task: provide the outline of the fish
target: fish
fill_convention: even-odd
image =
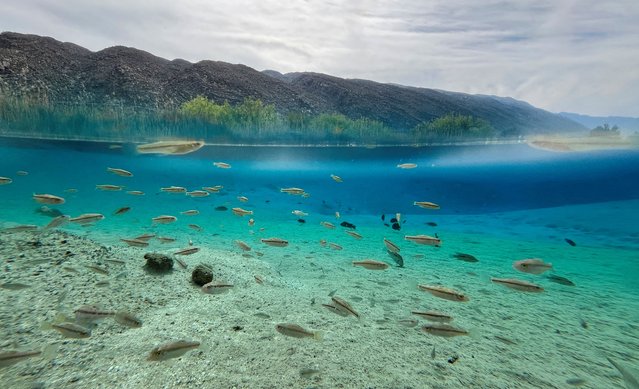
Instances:
[[[161,345],[154,348],[149,354],[147,360],[150,361],[162,361],[182,356],[187,352],[194,349],[198,348],[202,343],[195,341],[178,340]]]
[[[463,329],[451,326],[447,324],[427,324],[422,327],[421,330],[432,335],[444,337],[449,337],[469,335],[468,331]]]
[[[329,222],[325,221],[321,221],[320,224],[321,225],[326,228],[329,229],[335,229],[335,225]]]
[[[230,169],[231,167],[231,165],[227,163],[223,162],[213,162],[213,165],[218,168],[225,169]]]
[[[570,378],[565,381],[567,385],[578,386],[576,387],[586,384],[587,381],[585,379],[581,378]]]
[[[98,189],[104,191],[121,191],[124,187],[119,185],[103,184],[98,184],[97,186],[96,184],[96,189]]]
[[[346,230],[348,231],[343,231],[347,234],[358,240],[362,239],[363,238],[362,235],[354,231]]]
[[[78,191],[78,189],[74,188],[69,188],[64,190],[65,193],[77,193]]]
[[[126,177],[133,177],[133,174],[129,171],[123,169],[107,167],[107,172],[109,172],[119,176]]]
[[[132,314],[128,312],[124,311],[119,311],[115,313],[114,318],[115,321],[120,324],[126,326],[130,328],[140,328],[143,324],[141,320]]]
[[[569,245],[574,247],[575,245],[576,247],[576,243],[572,240],[568,238],[564,238],[565,242],[569,244]]]
[[[452,321],[453,317],[449,315],[440,312],[434,311],[411,311],[412,314],[433,322],[437,322],[444,323]]]
[[[146,242],[155,237],[157,235],[150,233],[146,233],[144,234],[143,234],[134,238],[136,240],[144,241]]]
[[[69,218],[69,222],[78,224],[83,225],[88,225],[104,219],[104,215],[97,213],[86,213],[73,218]]]
[[[401,248],[389,240],[385,238],[383,238],[383,242],[389,252],[399,253]]]
[[[354,310],[350,304],[341,298],[336,296],[332,296],[331,299],[336,309],[353,316],[360,318],[360,316],[358,312]]]
[[[469,254],[457,252],[458,253],[456,253],[452,255],[455,259],[462,260],[462,261],[474,263],[480,261],[474,256]]]
[[[609,362],[617,369],[622,376],[623,380],[627,389],[639,389],[639,378],[638,380],[639,373],[636,371],[631,371],[629,367],[627,368],[608,357],[606,357]]]
[[[210,195],[211,194],[207,191],[201,190],[194,190],[196,191],[192,191],[186,192],[186,195],[192,197],[206,197]]]
[[[189,224],[188,227],[196,231],[200,232],[204,229],[202,227],[196,224]]]
[[[200,251],[200,248],[194,247],[190,247],[179,250],[173,254],[175,255],[190,255],[196,253]]]
[[[403,258],[398,252],[392,252],[394,251],[387,250],[388,255],[395,261],[398,267],[404,267],[404,263]]]
[[[204,284],[201,288],[202,292],[209,294],[221,294],[226,292],[233,288],[233,285],[228,283],[218,282],[211,282]]]
[[[321,305],[326,308],[330,311],[340,316],[345,317],[350,315],[350,313],[344,311],[339,309],[338,307],[332,304],[324,304],[322,303]]]
[[[417,244],[436,246],[438,247],[441,246],[441,241],[439,238],[426,235],[406,235],[403,239],[411,241]]]
[[[328,242],[329,249],[330,248],[334,250],[343,250],[343,247],[340,245],[336,243],[330,242]]]
[[[14,181],[10,178],[6,177],[0,177],[0,185],[6,185],[11,183]]]
[[[431,209],[436,210],[440,209],[440,206],[437,204],[431,202],[423,201],[416,201],[412,204],[415,206],[417,206],[426,209]]]
[[[302,368],[301,370],[300,368],[299,374],[301,378],[311,378],[316,375],[322,372],[320,371],[322,370],[311,368]]]
[[[500,284],[515,290],[527,292],[542,292],[545,290],[540,286],[526,281],[515,279],[490,278],[493,283]]]
[[[178,257],[174,257],[175,260],[183,269],[187,269],[188,266],[187,266],[186,262]]]
[[[213,209],[216,211],[226,211],[229,209],[225,206],[217,206]]]
[[[177,219],[175,216],[167,215],[161,215],[156,217],[152,218],[153,223],[162,224],[168,224],[177,221]]]
[[[255,221],[253,218],[250,218],[247,224],[249,224],[247,225],[252,227],[253,225],[254,227]]]
[[[342,178],[336,175],[332,174],[329,176],[336,182],[341,183],[343,182]]]
[[[307,330],[300,326],[296,324],[288,323],[280,323],[275,326],[277,332],[287,336],[298,338],[312,338],[316,340],[321,340],[322,337],[320,331],[311,331]]]
[[[74,311],[76,321],[77,323],[103,319],[115,316],[116,312],[115,311],[103,310],[95,306],[86,305],[82,306]]]
[[[173,141],[160,141],[147,144],[139,145],[136,148],[138,153],[144,154],[155,153],[153,154],[176,155],[181,155],[193,152],[198,150],[205,144],[204,141],[193,141],[189,140],[185,141],[181,140],[175,140]]]
[[[275,247],[284,247],[288,246],[289,242],[286,240],[280,238],[274,237],[272,238],[265,238],[261,239],[261,242],[267,245]]]
[[[50,217],[54,217],[61,216],[62,212],[57,209],[51,208],[45,205],[39,207],[34,211],[36,212],[43,215]]]
[[[160,191],[168,193],[186,193],[187,191],[187,189],[183,187],[177,186],[172,186],[168,187],[164,187],[160,188]]]
[[[7,367],[29,358],[41,355],[42,351],[38,350],[24,351],[17,351],[13,351],[1,352],[0,355],[0,367]]]
[[[289,187],[291,188],[282,188],[281,187],[280,192],[286,193],[292,195],[302,195],[306,192],[303,189],[294,187]]]
[[[437,297],[451,301],[464,302],[469,301],[469,298],[464,294],[458,291],[448,288],[440,286],[428,285],[420,284],[417,289],[428,292]]]
[[[260,276],[258,275],[254,275],[254,280],[255,278],[256,283],[260,284],[260,285],[264,283],[264,279]]]
[[[439,225],[435,222],[426,222],[425,224],[432,227],[436,227]]]
[[[251,247],[247,244],[244,242],[240,240],[235,240],[234,242],[238,247],[244,251],[251,251]]]
[[[217,193],[224,187],[220,185],[216,185],[218,186],[208,187],[202,187],[202,189],[208,192],[213,193]]]
[[[536,258],[526,259],[513,262],[513,269],[526,273],[538,275],[552,269],[552,263],[547,263],[540,259]]]
[[[180,213],[180,214],[188,216],[194,216],[199,214],[200,212],[197,210],[189,210],[181,212]]]
[[[379,261],[369,259],[365,259],[365,260],[358,261],[354,261],[352,262],[353,266],[358,266],[371,270],[383,270],[388,268],[389,266],[387,263]]]
[[[346,221],[344,221],[340,223],[340,226],[347,228],[354,229],[352,230],[356,229],[356,226],[353,224]]]
[[[335,217],[338,219],[341,217],[340,212],[336,211],[335,213]]]
[[[64,322],[57,324],[51,324],[50,327],[58,331],[64,336],[68,338],[87,338],[91,336],[91,330],[78,324],[70,322]]]
[[[157,240],[158,239],[161,243],[168,243],[175,242],[176,240],[175,238],[169,237],[164,237],[158,236]]]
[[[33,199],[37,202],[41,204],[49,204],[60,205],[65,203],[65,199],[61,197],[49,194],[37,194],[33,193]]]
[[[31,287],[31,285],[19,283],[11,282],[5,282],[7,283],[0,284],[0,288],[8,290],[20,290],[25,289]]]
[[[19,176],[25,176],[29,175],[29,172],[20,170],[15,173]]]
[[[253,215],[253,211],[251,210],[246,210],[242,208],[238,207],[234,207],[236,208],[232,208],[232,212],[236,215],[238,216]]]
[[[134,190],[132,191],[127,191],[126,193],[130,195],[134,195],[139,196],[144,195],[144,192],[138,190]]]
[[[149,246],[149,244],[147,241],[136,239],[130,239],[122,238],[119,240],[130,246],[135,247],[140,247],[140,248]]]
[[[397,168],[406,169],[412,169],[417,167],[417,164],[411,163],[402,163],[404,164],[400,164],[396,165]]]
[[[125,213],[129,211],[130,211],[131,208],[127,206],[117,209],[114,213],[114,215],[120,215]]]
[[[298,210],[293,210],[295,211],[290,212],[294,215],[298,217],[303,217],[308,216],[308,213],[306,213],[302,211]]]
[[[8,227],[3,229],[4,232],[13,233],[17,232],[34,231],[38,229],[37,225],[26,224],[24,225],[19,225],[12,227]]]
[[[403,319],[398,320],[398,321],[399,324],[405,327],[414,327],[418,324],[418,320],[411,318],[405,318]]]
[[[237,199],[241,202],[247,202],[250,200],[245,196],[238,196]]]
[[[549,280],[549,281],[568,286],[575,286],[575,284],[570,280],[564,277],[553,274],[550,274],[545,277]]]
[[[85,265],[83,266],[95,272],[100,274],[107,275],[109,274],[109,271],[106,269],[97,265],[93,265],[89,264],[91,265]]]

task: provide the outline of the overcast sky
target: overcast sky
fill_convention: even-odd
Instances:
[[[191,61],[210,59],[244,64],[259,70],[272,69],[282,72],[311,71],[346,77],[464,92],[510,96],[554,112],[566,111],[597,115],[639,116],[639,0],[528,0],[510,1],[488,0],[408,0],[383,1],[365,0],[284,1],[276,0],[247,1],[176,0],[16,0],[0,5],[0,29],[49,36],[81,45],[95,51],[114,45],[132,46],[168,59],[181,58]]]

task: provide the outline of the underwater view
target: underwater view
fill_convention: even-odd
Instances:
[[[208,146],[197,142],[121,143],[6,138],[0,139],[0,254],[1,383],[4,388],[114,388],[118,387],[305,388],[493,388],[635,388],[639,342],[639,179],[638,150],[559,153],[531,147],[525,143],[416,147],[328,147]]]

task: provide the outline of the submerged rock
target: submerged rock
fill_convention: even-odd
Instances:
[[[212,269],[209,265],[203,264],[198,264],[194,269],[192,273],[192,280],[196,285],[201,286],[212,282],[213,278],[213,273]]]
[[[145,266],[147,270],[158,272],[166,272],[170,271],[173,267],[173,259],[165,254],[155,253],[147,253],[143,256],[146,260]]]

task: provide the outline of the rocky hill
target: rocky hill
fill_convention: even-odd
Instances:
[[[261,72],[246,66],[208,60],[192,63],[179,59],[170,61],[137,49],[119,46],[93,52],[71,43],[64,43],[48,37],[4,32],[0,34],[0,96],[34,99],[52,104],[121,105],[146,109],[172,109],[200,94],[217,102],[241,103],[246,97],[257,98],[268,104],[273,104],[280,113],[298,112],[313,115],[324,113],[341,113],[352,119],[367,118],[377,120],[396,130],[408,130],[418,124],[451,113],[473,116],[487,121],[502,135],[580,131],[586,130],[583,126],[567,118],[534,107],[524,102],[502,97],[457,93],[431,89],[410,87],[356,79],[345,79],[317,73],[296,73],[282,74],[271,70]]]

